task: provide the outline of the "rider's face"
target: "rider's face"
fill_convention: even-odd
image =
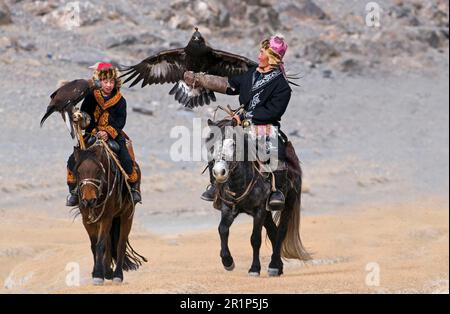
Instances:
[[[259,68],[261,68],[263,69],[268,67],[269,65],[269,56],[268,58],[267,54],[264,49],[261,48],[259,54],[258,58],[259,62]]]
[[[115,85],[115,79],[105,79],[101,80],[101,87],[103,92],[108,95],[111,94],[113,89],[114,89]]]

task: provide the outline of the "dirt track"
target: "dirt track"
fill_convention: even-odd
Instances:
[[[263,244],[261,258],[263,270],[260,278],[248,277],[247,272],[251,262],[251,247],[249,242],[251,226],[245,223],[231,228],[230,247],[237,266],[233,272],[226,272],[221,265],[219,255],[220,242],[216,230],[160,237],[135,230],[131,239],[134,248],[148,258],[149,262],[137,272],[125,273],[125,283],[121,286],[113,286],[108,281],[104,287],[93,287],[89,279],[92,262],[86,234],[78,220],[71,224],[68,220],[51,220],[47,217],[21,217],[17,220],[6,216],[1,219],[8,221],[0,231],[0,277],[8,289],[0,290],[4,293],[30,292],[59,293],[298,293],[324,293],[369,292],[374,293],[397,292],[448,292],[449,247],[448,204],[445,199],[431,199],[419,204],[406,204],[387,207],[371,206],[361,211],[339,215],[306,216],[302,223],[303,241],[314,255],[314,259],[306,264],[296,261],[285,263],[285,275],[279,278],[268,278],[266,271],[270,256],[269,245]],[[79,287],[68,287],[65,282],[72,268],[66,269],[67,263],[79,263],[81,279]],[[379,287],[375,276],[379,266]]]

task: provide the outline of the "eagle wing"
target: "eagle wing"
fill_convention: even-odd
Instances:
[[[212,56],[214,59],[213,65],[211,67],[207,72],[209,74],[227,77],[231,77],[237,75],[242,74],[248,71],[252,67],[256,67],[258,64],[254,61],[243,56],[234,54],[228,52],[212,49]]]
[[[219,50],[212,49],[208,61],[209,68],[204,71],[208,74],[226,77],[231,77],[245,73],[252,67],[257,66],[257,63],[243,56]],[[175,95],[175,99],[186,107],[191,108],[207,105],[216,100],[214,92],[201,87],[195,89],[189,86],[184,82],[178,82],[169,93]]]
[[[72,113],[74,108],[80,101],[84,99],[90,90],[90,86],[88,81],[83,79],[79,79],[70,82],[62,86],[52,93],[50,97],[51,99],[46,111],[40,123],[41,127],[49,116],[55,112],[60,112],[64,120],[68,127],[71,134],[72,138],[74,138],[74,133],[72,117]]]
[[[183,75],[186,70],[185,59],[186,61],[186,55],[183,48],[166,50],[145,59],[138,64],[131,66],[122,66],[120,70],[124,72],[120,77],[126,77],[124,84],[132,80],[131,87],[142,81],[142,87],[152,84],[175,83],[182,79]]]
[[[131,82],[130,88],[142,81],[141,87],[153,84],[176,83],[169,93],[174,96],[176,101],[187,107],[191,108],[205,105],[209,105],[211,101],[216,101],[215,93],[201,87],[195,89],[188,86],[183,79],[184,72],[189,71],[189,68],[184,48],[177,48],[179,49],[166,50],[145,59],[138,64],[131,66],[122,66],[121,69],[124,73],[120,76],[125,78],[124,84]],[[214,75],[229,77],[244,73],[251,67],[257,66],[257,63],[245,57],[219,50],[211,49],[211,52],[207,57],[206,63],[208,67],[205,72]]]

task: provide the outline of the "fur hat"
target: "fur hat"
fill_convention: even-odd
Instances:
[[[100,81],[106,79],[114,79],[116,84],[115,83],[115,87],[118,91],[119,90],[122,84],[120,77],[120,73],[119,70],[110,63],[102,62],[97,62],[96,64],[88,68],[93,69],[94,69],[93,78],[93,80],[98,81]]]

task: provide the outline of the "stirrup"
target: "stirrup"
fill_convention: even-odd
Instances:
[[[285,197],[283,193],[281,191],[277,190],[277,191],[271,193],[270,198],[268,202],[268,206],[267,206],[270,211],[281,211],[284,209],[285,205]]]
[[[209,184],[206,189],[201,196],[201,199],[207,201],[214,201],[215,187],[213,184]]]

